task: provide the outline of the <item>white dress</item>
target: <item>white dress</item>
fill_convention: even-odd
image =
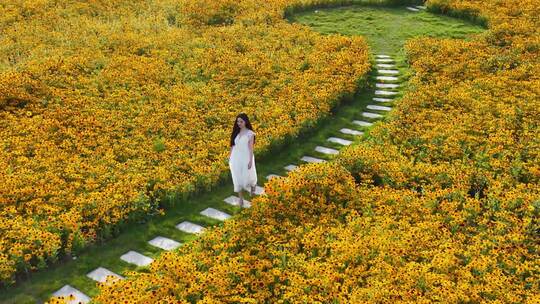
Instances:
[[[256,135],[253,131],[248,129],[246,133],[243,134],[239,133],[236,137],[234,141],[235,144],[232,149],[229,164],[234,187],[234,192],[238,192],[243,189],[247,191],[251,191],[251,187],[257,185],[257,178],[254,155],[252,158],[252,165],[250,169],[248,169],[250,151],[249,150],[249,139]]]

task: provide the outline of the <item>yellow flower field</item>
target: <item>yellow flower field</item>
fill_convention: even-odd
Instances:
[[[48,262],[99,237],[106,237],[112,226],[139,218],[160,208],[161,190],[183,194],[213,185],[228,168],[223,160],[228,151],[228,137],[234,117],[240,110],[249,113],[258,134],[257,153],[263,153],[268,147],[327,114],[341,95],[354,92],[360,80],[369,69],[367,45],[363,39],[320,35],[301,26],[288,24],[283,18],[285,8],[300,1],[179,1],[175,0],[58,2],[50,0],[28,1],[7,0],[0,5],[0,158],[0,282],[10,283],[17,272],[45,267]]]
[[[410,63],[415,73],[410,82],[414,89],[403,97],[387,121],[374,127],[367,141],[343,150],[334,163],[308,165],[284,179],[274,179],[267,184],[266,195],[254,199],[252,208],[176,251],[166,253],[151,265],[148,273],[132,273],[131,278],[103,288],[96,301],[100,303],[327,303],[427,303],[438,302],[461,303],[538,303],[540,299],[540,225],[540,158],[539,140],[540,72],[539,21],[540,7],[536,1],[513,1],[429,0],[427,5],[446,13],[467,16],[480,15],[488,21],[489,31],[472,41],[425,38],[411,40],[406,47]]]

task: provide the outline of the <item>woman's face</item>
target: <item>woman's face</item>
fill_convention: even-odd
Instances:
[[[238,117],[240,118],[237,118],[237,124],[241,130],[242,129],[245,127],[245,122],[242,118]]]

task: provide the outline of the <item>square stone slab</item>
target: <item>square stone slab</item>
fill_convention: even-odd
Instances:
[[[269,180],[273,178],[282,177],[282,176],[274,174],[270,174],[266,176],[266,179]]]
[[[158,236],[148,242],[150,244],[153,246],[160,248],[167,251],[176,249],[177,248],[182,244],[176,241],[165,237],[159,236]]]
[[[284,167],[287,171],[292,171],[297,169],[298,167],[298,166],[291,164],[288,165]]]
[[[399,74],[399,70],[391,70],[383,69],[379,69],[378,72],[380,74],[395,74],[393,75]]]
[[[385,98],[374,98],[371,100],[378,102],[393,102],[393,99]]]
[[[185,221],[181,223],[177,225],[176,224],[176,228],[187,233],[191,233],[196,234],[201,233],[203,232],[205,228],[197,224],[192,223],[188,221]]]
[[[353,123],[360,126],[364,127],[368,127],[372,125],[373,125],[373,123],[365,121],[355,120],[353,120]]]
[[[376,62],[379,63],[387,63],[394,62],[394,60],[389,58],[379,58],[381,59],[376,59]]]
[[[376,65],[378,66],[376,67],[385,68],[394,68],[396,67],[395,64],[385,64],[381,63]]]
[[[419,10],[419,9],[412,7],[407,7],[407,9],[411,11],[418,12]]]
[[[380,81],[398,81],[399,79],[398,77],[392,76],[377,76],[376,79]]]
[[[375,119],[383,117],[382,115],[374,113],[368,112],[362,112],[362,115],[363,117]]]
[[[96,281],[103,283],[105,283],[108,276],[110,276],[114,277],[114,280],[124,279],[125,278],[107,269],[102,267],[99,267],[87,274],[86,276]]]
[[[265,194],[264,193],[264,188],[260,186],[257,185],[255,189],[255,192],[253,192],[257,195]]]
[[[347,128],[343,128],[339,130],[341,131],[339,132],[346,134],[355,136],[359,136],[363,134],[363,132]]]
[[[387,88],[394,89],[399,87],[401,85],[397,84],[383,83],[376,83],[376,87],[379,88]]]
[[[369,105],[368,104],[367,109],[373,110],[386,111],[391,111],[392,108],[391,107],[375,105]]]
[[[235,196],[230,196],[225,199],[224,198],[224,202],[234,206],[240,206],[239,201],[239,197]],[[251,202],[245,199],[244,200],[243,208],[247,208],[251,207]]]
[[[375,93],[375,95],[380,95],[387,96],[396,95],[399,93],[397,92],[381,90],[376,90]]]
[[[64,297],[64,299],[66,299],[65,303],[71,304],[82,303],[84,304],[90,302],[91,299],[85,294],[80,291],[69,285],[65,285],[60,289],[52,294],[53,297]],[[69,301],[67,300],[71,294],[74,298],[75,299]]]
[[[321,163],[326,162],[326,160],[309,156],[304,156],[300,159],[303,161],[310,163]]]
[[[204,210],[200,212],[200,214],[211,218],[223,221],[231,217],[232,216],[222,211],[218,210],[214,208],[209,207]]]
[[[352,141],[340,138],[334,137],[329,137],[327,140],[327,141],[335,143],[342,145],[348,146],[348,145],[352,144]]]
[[[119,258],[128,263],[134,264],[140,267],[150,265],[153,261],[153,259],[149,257],[143,255],[135,251],[129,251]]]
[[[315,151],[325,154],[335,155],[340,153],[339,152],[339,151],[335,149],[330,148],[321,146],[316,146]]]
[[[388,55],[383,54],[379,54],[375,56],[378,58],[390,58],[390,56]]]

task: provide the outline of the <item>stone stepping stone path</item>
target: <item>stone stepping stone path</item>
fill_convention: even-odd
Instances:
[[[398,81],[399,79],[398,77],[392,76],[377,76],[376,79],[380,81]]]
[[[130,263],[136,265],[140,267],[146,266],[152,263],[153,259],[144,255],[141,254],[135,251],[131,250],[126,253],[120,257],[120,259],[128,263]]]
[[[393,102],[393,99],[385,98],[374,98],[371,100],[378,102]]]
[[[395,76],[401,73],[396,69],[387,69],[390,68],[395,68],[395,65],[391,64],[385,64],[378,60],[377,66],[384,69],[377,69],[378,74],[385,74],[382,76],[377,76],[376,79],[380,81],[397,81],[400,79]],[[380,83],[376,83],[376,88],[381,89],[396,89],[400,87],[400,84]],[[367,108],[369,110],[382,111],[391,111],[392,108],[387,106],[373,105],[368,105]],[[376,90],[374,95],[385,96],[394,96],[399,94],[399,92],[383,90]],[[366,112],[362,112],[362,116],[367,118],[376,119],[381,118],[384,116],[376,113]],[[394,100],[387,98],[375,97],[372,101],[381,102],[391,102]],[[391,60],[390,56],[383,58],[387,60]],[[392,61],[386,61],[389,62],[394,62]],[[394,75],[394,76],[388,76],[389,75]]]
[[[427,9],[427,7],[425,6],[416,5],[415,8],[417,8],[423,10]]]
[[[401,85],[397,84],[380,83],[376,83],[376,88],[387,88],[394,89],[399,87]]]
[[[387,63],[394,62],[394,60],[393,59],[385,58],[381,58],[374,60],[378,63]]]
[[[293,164],[290,164],[284,167],[287,171],[292,171],[297,169],[299,167]]]
[[[102,267],[99,267],[87,274],[86,276],[96,281],[101,283],[105,283],[107,278],[110,276],[114,278],[114,280],[124,279],[124,277],[117,274],[107,269]]]
[[[341,133],[350,135],[357,136],[363,135],[363,132],[360,131],[347,128],[344,128],[340,129],[340,131]]]
[[[71,304],[82,303],[84,304],[90,302],[91,299],[85,294],[80,291],[69,285],[65,285],[60,289],[52,294],[53,297],[62,297],[67,300],[71,296],[73,296],[73,299],[65,302]]]
[[[340,138],[334,137],[329,137],[327,140],[327,141],[335,143],[342,145],[347,146],[353,143],[352,142],[352,141]]]
[[[218,210],[214,208],[209,207],[200,212],[200,214],[217,220],[223,221],[231,217],[232,216],[222,211]]]
[[[240,206],[239,201],[239,197],[232,195],[234,196],[230,196],[224,199],[224,202],[233,206]],[[243,207],[246,208],[250,208],[252,204],[251,203],[251,202],[245,199],[243,200],[244,202]]]
[[[168,238],[160,236],[158,236],[148,242],[151,245],[158,248],[168,251],[173,250],[177,248],[182,244],[178,242]]]
[[[205,229],[205,228],[199,225],[188,221],[185,221],[175,226],[178,229],[184,232],[194,234],[198,234],[202,233]]]
[[[314,157],[308,156],[303,156],[301,159],[302,161],[310,163],[321,163],[326,162],[326,160]]]
[[[380,74],[392,74],[394,75],[399,74],[399,70],[391,70],[383,69],[379,69],[378,72]]]
[[[373,125],[373,123],[365,121],[355,120],[353,120],[353,123],[360,126],[364,127],[368,127],[372,125]]]
[[[331,155],[335,155],[339,154],[339,151],[335,149],[325,147],[321,146],[316,146],[315,151],[325,154]]]
[[[379,58],[392,58],[388,55],[382,54],[377,54],[376,57]]]
[[[407,7],[407,9],[411,11],[417,12],[420,10],[418,8],[412,7]]]
[[[282,176],[274,174],[270,174],[266,176],[266,179],[269,180],[273,178],[275,178],[282,177]]]
[[[399,93],[397,92],[381,90],[377,90],[376,92],[375,90],[375,95],[379,95],[388,96],[396,95]]]
[[[384,115],[368,112],[362,112],[362,116],[367,118],[376,119],[384,117],[382,116]]]
[[[369,105],[368,104],[367,109],[372,110],[386,111],[390,111],[392,109],[391,107],[375,105]]]

